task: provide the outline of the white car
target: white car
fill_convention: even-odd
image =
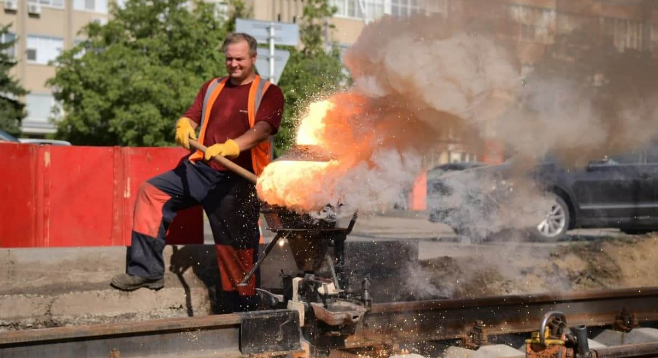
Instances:
[[[59,140],[40,139],[30,138],[20,138],[17,140],[21,143],[32,144],[38,144],[45,145],[47,144],[52,145],[56,145],[71,146],[71,143],[67,141]]]
[[[26,138],[17,138],[4,131],[0,129],[0,142],[13,142],[29,144],[50,145],[54,145],[71,146],[71,143],[67,141],[57,140],[44,139]]]

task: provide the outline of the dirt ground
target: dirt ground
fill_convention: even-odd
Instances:
[[[508,242],[490,243],[488,249],[465,256],[443,256],[411,263],[406,268],[407,279],[400,290],[390,289],[396,284],[389,282],[389,293],[396,299],[406,300],[440,298],[461,298],[500,295],[579,291],[596,289],[658,286],[658,266],[655,261],[658,256],[658,234],[634,237],[626,236],[602,238],[594,240],[553,244],[523,245]]]

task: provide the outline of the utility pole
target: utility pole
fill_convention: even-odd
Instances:
[[[269,39],[268,37],[269,45],[269,80],[272,84],[276,84],[277,80],[274,75],[275,65],[275,42],[274,44],[275,31],[274,22],[271,22],[269,28]]]
[[[276,84],[276,80],[274,74],[274,67],[275,69],[274,58],[275,50],[274,41],[275,31],[274,24],[277,20],[276,3],[277,0],[271,0],[272,12],[272,19],[270,23],[269,30],[268,42],[269,48],[269,57],[268,61],[269,67],[269,80],[272,84]]]
[[[325,15],[324,22],[324,34],[325,52],[329,52],[330,48],[330,30],[329,17]]]

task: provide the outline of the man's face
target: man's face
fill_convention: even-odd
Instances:
[[[237,80],[241,80],[245,79],[253,73],[253,69],[256,61],[256,56],[251,57],[249,53],[249,46],[247,41],[239,41],[239,42],[227,45],[225,50],[226,66],[228,72],[231,78]]]

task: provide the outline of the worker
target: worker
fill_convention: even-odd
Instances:
[[[140,186],[136,198],[131,244],[128,252],[127,272],[112,278],[111,285],[119,290],[131,291],[143,287],[156,290],[163,288],[165,235],[172,220],[178,211],[201,204],[207,214],[214,239],[222,286],[229,308],[235,312],[253,309],[257,305],[256,276],[252,277],[247,286],[237,286],[257,260],[259,237],[258,221],[260,205],[254,184],[228,170],[212,158],[218,155],[225,157],[258,176],[270,160],[270,136],[277,132],[283,114],[284,98],[281,89],[258,76],[254,68],[257,56],[257,42],[252,36],[242,33],[232,33],[227,36],[222,46],[228,76],[207,81],[201,88],[193,104],[176,124],[175,138],[177,143],[190,150],[189,138],[197,139],[196,130],[200,128],[198,141],[207,147],[205,154],[199,151],[193,153],[173,170],[151,178]]]

